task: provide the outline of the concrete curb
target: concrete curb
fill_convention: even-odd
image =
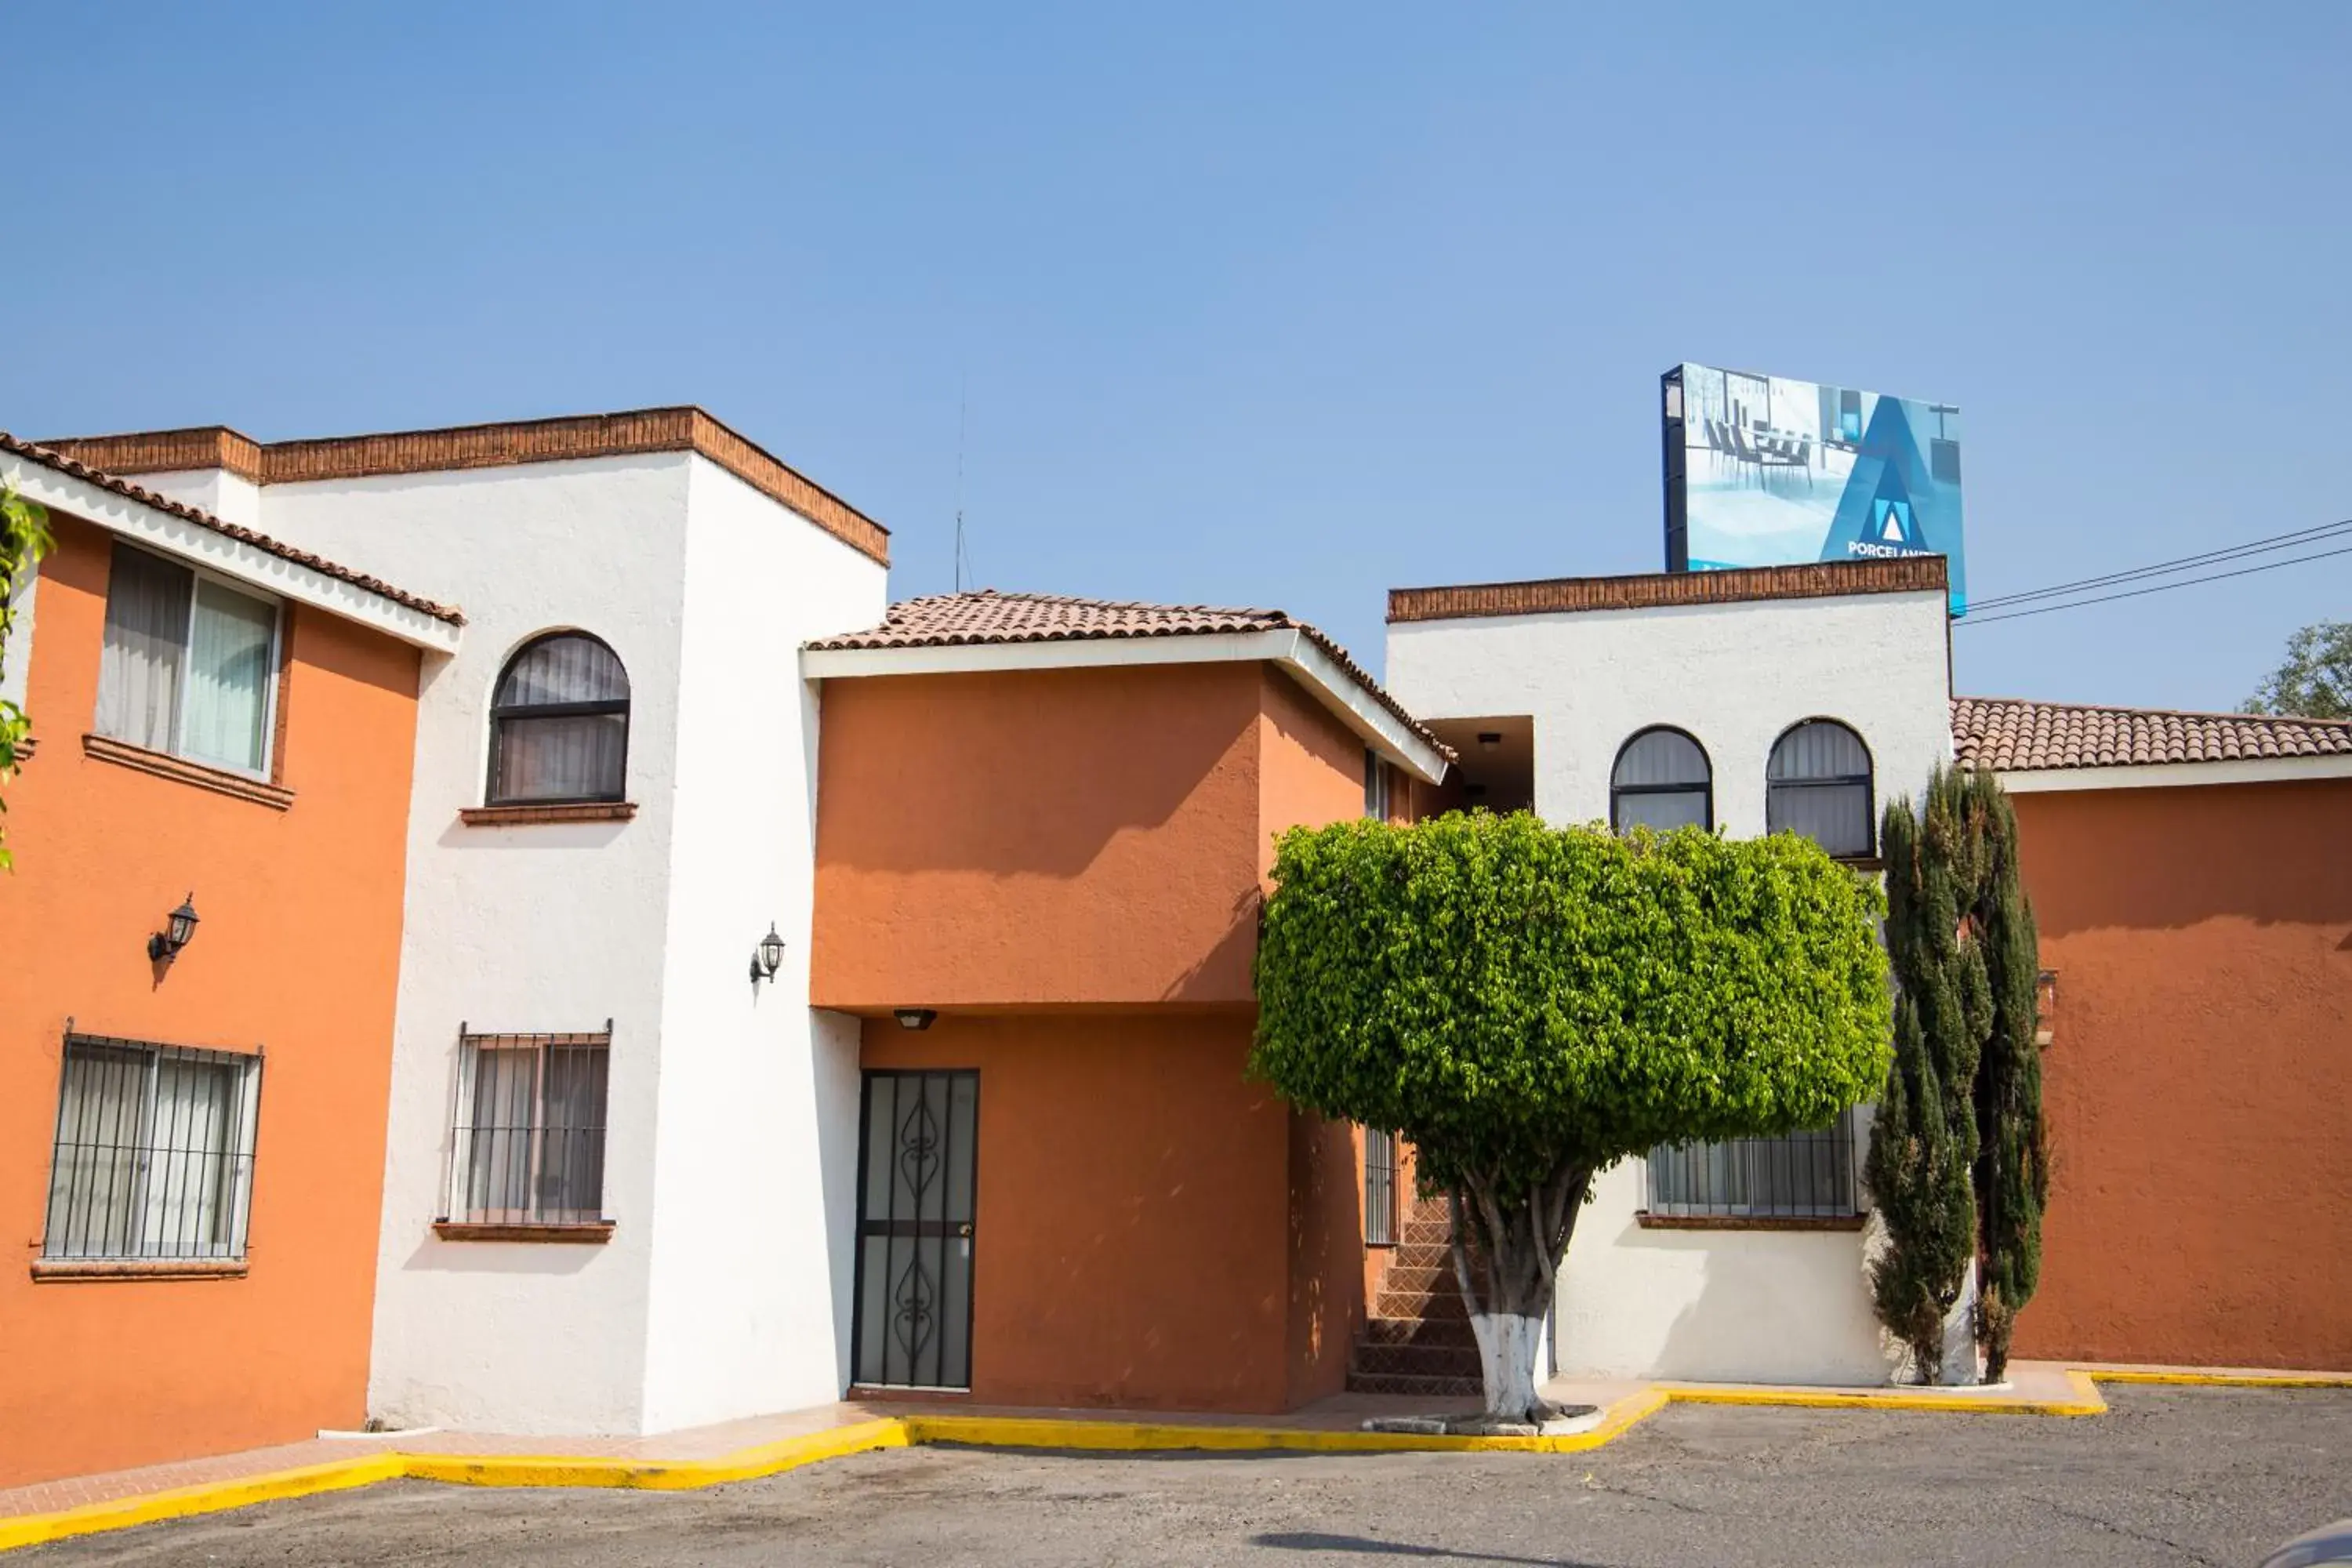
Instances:
[[[584,1487],[679,1491],[768,1477],[853,1453],[931,1444],[1084,1452],[1132,1453],[1194,1451],[1335,1453],[1425,1451],[1573,1453],[1602,1447],[1670,1404],[1887,1410],[2066,1417],[2096,1415],[2107,1408],[2095,1385],[2100,1383],[2280,1389],[2352,1388],[2352,1374],[2217,1373],[2147,1368],[2092,1368],[2068,1371],[2070,1396],[2061,1400],[1977,1395],[1956,1390],[1843,1391],[1656,1384],[1617,1399],[1590,1430],[1554,1436],[1460,1436],[925,1413],[874,1418],[709,1459],[658,1460],[593,1457],[467,1455],[391,1451],[0,1521],[0,1552],[79,1536],[405,1479],[481,1487]]]

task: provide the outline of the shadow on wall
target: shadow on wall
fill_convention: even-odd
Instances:
[[[810,1064],[816,1128],[837,1389],[845,1391],[854,1378],[851,1359],[856,1237],[859,1127],[862,1089],[860,1021],[852,1016],[812,1009]]]
[[[2025,883],[2044,938],[2103,928],[2179,928],[2233,915],[2259,924],[2352,925],[2352,855],[2326,852],[2352,839],[2352,779],[2304,782],[2022,794],[2015,796]],[[2352,951],[2351,933],[2337,951]]]
[[[1895,1371],[1895,1352],[1872,1312],[1863,1233],[1852,1231],[1644,1230],[1630,1217],[1604,1258],[1615,1262],[1618,1278],[1603,1282],[1586,1277],[1588,1289],[1622,1290],[1682,1301],[1657,1339],[1653,1366],[1624,1371],[1701,1381],[1766,1381],[1832,1385],[1877,1385]],[[1576,1346],[1562,1346],[1564,1363],[1577,1365]]]
[[[563,1276],[582,1273],[606,1247],[593,1245],[550,1245],[511,1242],[446,1241],[428,1232],[401,1266],[404,1271],[450,1273]]]
[[[1240,892],[1233,902],[1231,921],[1222,937],[1167,986],[1160,1000],[1172,1002],[1197,1001],[1226,1002],[1233,999],[1235,976],[1244,994],[1255,995],[1254,962],[1259,937],[1264,895],[1255,885]]]

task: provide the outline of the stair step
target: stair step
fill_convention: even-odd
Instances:
[[[1484,1392],[1483,1379],[1479,1375],[1470,1377],[1389,1373],[1351,1373],[1348,1379],[1348,1387],[1350,1392],[1438,1396],[1482,1397]]]
[[[1389,1248],[1388,1266],[1391,1269],[1399,1268],[1437,1268],[1450,1271],[1452,1268],[1451,1247],[1441,1243],[1406,1242]]]
[[[1433,1375],[1476,1378],[1481,1375],[1480,1357],[1475,1345],[1449,1344],[1378,1344],[1360,1342],[1354,1346],[1349,1363],[1349,1375]]]
[[[1374,1316],[1366,1320],[1360,1343],[1366,1345],[1430,1345],[1469,1346],[1475,1352],[1475,1332],[1466,1317],[1442,1319]]]
[[[1381,1276],[1381,1294],[1420,1295],[1441,1291],[1458,1292],[1458,1283],[1450,1261],[1442,1266],[1400,1267],[1393,1263]]]
[[[1468,1323],[1468,1314],[1457,1291],[1449,1284],[1439,1291],[1422,1293],[1383,1292],[1375,1303],[1375,1314],[1379,1318]]]

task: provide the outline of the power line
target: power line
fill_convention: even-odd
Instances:
[[[2318,541],[2352,531],[2352,518],[2258,541],[2074,582],[1980,600],[1971,608],[1990,609],[2153,576]]]
[[[2081,600],[2020,610],[1978,619],[1971,617],[1955,623],[1961,627],[1996,624],[2000,622],[2184,588],[2346,554],[2352,554],[2352,544],[2341,548],[2194,578]]]

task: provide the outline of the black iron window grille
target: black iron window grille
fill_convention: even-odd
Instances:
[[[1785,1135],[1653,1149],[1646,1161],[1647,1209],[1655,1215],[1676,1217],[1847,1218],[1860,1213],[1856,1177],[1854,1116],[1850,1109],[1825,1128]]]
[[[484,1224],[601,1224],[611,1026],[601,1032],[479,1034],[461,1030],[458,1068],[454,1089],[452,1155],[446,1220]]]
[[[1398,1209],[1398,1155],[1396,1136],[1391,1132],[1366,1128],[1363,1134],[1364,1165],[1363,1220],[1364,1240],[1368,1246],[1395,1246]]]
[[[72,1033],[64,1041],[57,1127],[43,1245],[44,1258],[93,1260],[238,1260],[246,1256],[262,1057]]]

